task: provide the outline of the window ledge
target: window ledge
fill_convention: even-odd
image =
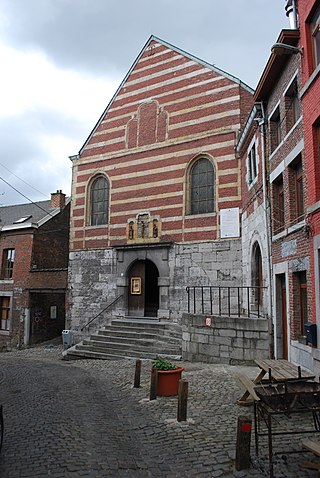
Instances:
[[[193,214],[186,214],[185,217],[186,219],[190,218],[194,218],[192,219],[199,217],[215,217],[217,214],[217,212],[213,212],[209,213]]]
[[[301,88],[300,93],[300,98],[302,98],[308,90],[319,75],[320,73],[320,64],[319,64],[310,76],[309,78],[303,87]]]
[[[276,242],[276,241],[289,235],[303,228],[306,224],[305,220],[303,218],[303,220],[293,225],[286,228],[280,232],[272,236],[272,242]]]
[[[109,228],[109,222],[108,224],[98,225],[87,225],[85,226],[85,230],[100,229],[104,229]]]
[[[0,279],[0,284],[14,284],[14,280],[12,279]]]

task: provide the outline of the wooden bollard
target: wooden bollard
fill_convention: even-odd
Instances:
[[[138,359],[136,361],[135,371],[134,382],[134,388],[139,388],[140,386],[141,368],[141,361],[142,360]]]
[[[251,436],[252,422],[251,418],[240,416],[238,419],[237,432],[236,455],[235,467],[237,471],[248,469],[250,466],[250,446]]]
[[[185,379],[179,379],[178,397],[177,422],[186,421],[187,419],[187,411],[188,389],[188,381]]]
[[[155,400],[157,397],[157,389],[158,375],[158,371],[156,368],[152,368],[151,371],[150,391],[150,401],[153,400]]]

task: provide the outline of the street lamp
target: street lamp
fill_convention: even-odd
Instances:
[[[283,43],[275,43],[272,47],[271,49],[272,53],[278,56],[285,55],[289,55],[296,54],[301,53],[299,54],[303,55],[303,51],[301,48],[290,45]]]

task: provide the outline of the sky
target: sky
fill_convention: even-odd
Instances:
[[[0,206],[50,199],[50,193],[61,190],[69,196],[71,188],[71,162],[69,157],[78,153],[127,72],[149,38],[152,34],[228,72],[254,88],[257,84],[270,54],[270,48],[276,40],[282,28],[289,28],[289,21],[285,14],[285,0],[158,0],[154,2],[141,0],[0,0],[0,55],[1,61],[0,90]]]

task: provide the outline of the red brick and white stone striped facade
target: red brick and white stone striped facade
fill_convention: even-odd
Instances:
[[[217,280],[219,268],[211,269],[212,257],[206,257],[206,252],[217,255],[214,249],[220,238],[220,210],[240,207],[241,201],[240,163],[235,154],[235,146],[238,134],[252,105],[252,90],[236,78],[190,55],[155,37],[151,37],[127,75],[78,155],[73,158],[73,187],[72,191],[70,279],[73,292],[70,296],[71,316],[75,317],[80,297],[90,301],[95,311],[99,312],[99,304],[105,302],[97,297],[93,301],[87,285],[85,291],[79,284],[80,271],[84,275],[83,261],[95,253],[108,264],[107,281],[108,296],[117,295],[114,289],[117,285],[126,294],[127,260],[134,261],[133,253],[124,260],[126,266],[121,269],[119,262],[119,247],[139,245],[139,254],[145,254],[144,244],[153,244],[156,251],[156,244],[170,244],[166,268],[161,274],[162,266],[153,258],[159,270],[159,285],[162,277],[166,288],[163,295],[167,295],[166,306],[160,305],[160,309],[168,311],[165,315],[176,315],[172,311],[180,306],[170,300],[174,279],[178,277],[177,267],[184,267],[181,263],[183,255],[179,246],[186,244],[194,247],[186,260],[191,262],[181,275],[179,285],[181,289],[201,279],[206,281],[212,269],[210,282]],[[194,160],[200,156],[210,158],[215,170],[215,211],[209,214],[191,215],[189,211],[188,186],[188,175]],[[109,224],[103,226],[91,227],[89,220],[89,190],[92,179],[99,173],[106,175],[110,182]],[[128,223],[136,220],[139,214],[146,214],[151,218],[156,218],[159,224],[159,234],[157,238],[150,237],[134,241],[128,239]],[[230,251],[225,270],[230,280],[235,278],[241,282],[240,257],[230,257]],[[232,240],[225,240],[221,250],[239,250],[239,237]],[[95,277],[97,288],[101,287],[101,276],[105,272],[101,271]],[[190,277],[192,267],[197,268],[195,277]],[[125,314],[126,306],[125,299],[122,306]],[[195,259],[191,254],[198,254]]]

